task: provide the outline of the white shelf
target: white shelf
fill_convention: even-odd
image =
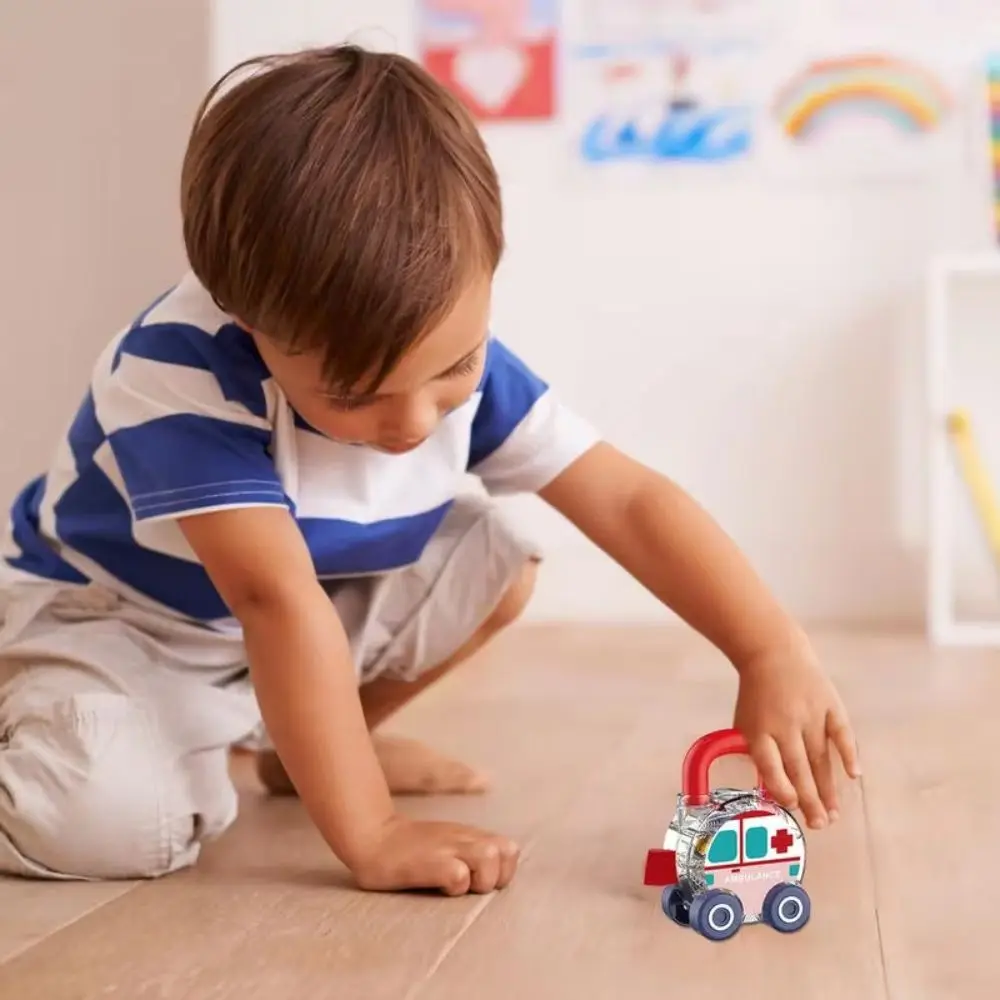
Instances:
[[[957,648],[1000,648],[1000,624],[969,622],[952,622],[932,633],[932,638],[936,645]]]
[[[996,281],[1000,290],[1000,255],[996,254],[943,255],[932,260],[928,273],[926,343],[926,414],[928,441],[928,550],[926,604],[927,628],[931,640],[940,646],[1000,648],[1000,622],[957,621],[955,613],[956,573],[955,531],[958,511],[967,505],[958,493],[965,488],[957,474],[946,427],[947,415],[960,401],[951,398],[950,358],[956,335],[956,297],[971,290],[965,279],[972,277]]]
[[[996,253],[987,253],[956,255],[942,255],[932,260],[931,267],[932,274],[940,277],[961,276],[987,276],[1000,275],[1000,247]]]

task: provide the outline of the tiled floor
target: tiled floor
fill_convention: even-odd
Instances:
[[[0,880],[0,996],[30,1000],[237,1000],[453,1000],[606,1000],[791,996],[805,1000],[986,1000],[997,995],[1000,973],[990,949],[1000,926],[994,845],[1000,840],[1000,756],[992,746],[1000,685],[1000,654],[930,651],[919,636],[819,634],[816,641],[845,693],[859,732],[865,772],[862,786],[846,789],[843,819],[830,830],[809,836],[812,922],[796,936],[751,926],[725,944],[712,944],[671,924],[659,910],[658,892],[641,884],[646,849],[658,844],[672,812],[684,750],[696,735],[728,724],[736,679],[716,653],[694,638],[663,628],[523,628],[421,697],[391,722],[391,730],[428,740],[491,769],[497,789],[481,799],[405,801],[411,813],[464,819],[511,834],[526,847],[521,870],[509,889],[490,897],[393,896],[357,893],[292,800],[265,800],[247,777],[242,818],[193,871],[142,885],[39,884]],[[739,763],[719,766],[719,781],[746,783],[750,769]]]

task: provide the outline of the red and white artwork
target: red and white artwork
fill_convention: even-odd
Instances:
[[[555,114],[555,73],[558,14],[557,0],[422,0],[418,5],[418,28],[421,61],[434,76],[458,95],[478,118],[483,121],[549,119]]]

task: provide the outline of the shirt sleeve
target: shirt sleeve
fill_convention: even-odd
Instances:
[[[138,523],[230,508],[258,506],[291,506],[270,453],[271,433],[261,381],[251,364],[235,364],[213,334],[178,323],[171,329],[134,331],[122,341],[95,397],[97,415],[115,462],[134,518]]]
[[[506,346],[494,339],[490,342],[484,376],[480,386],[481,400],[472,426],[469,471],[479,477],[488,491],[496,495],[538,491],[599,441],[599,435],[591,425],[557,399],[552,389]]]

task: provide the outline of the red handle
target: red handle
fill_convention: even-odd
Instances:
[[[749,748],[743,735],[737,729],[727,729],[713,732],[701,737],[689,749],[684,760],[682,774],[682,794],[687,805],[705,805],[709,800],[710,791],[709,782],[709,771],[712,764],[721,757],[732,755],[749,756]],[[763,779],[758,775],[758,786],[763,789]]]

